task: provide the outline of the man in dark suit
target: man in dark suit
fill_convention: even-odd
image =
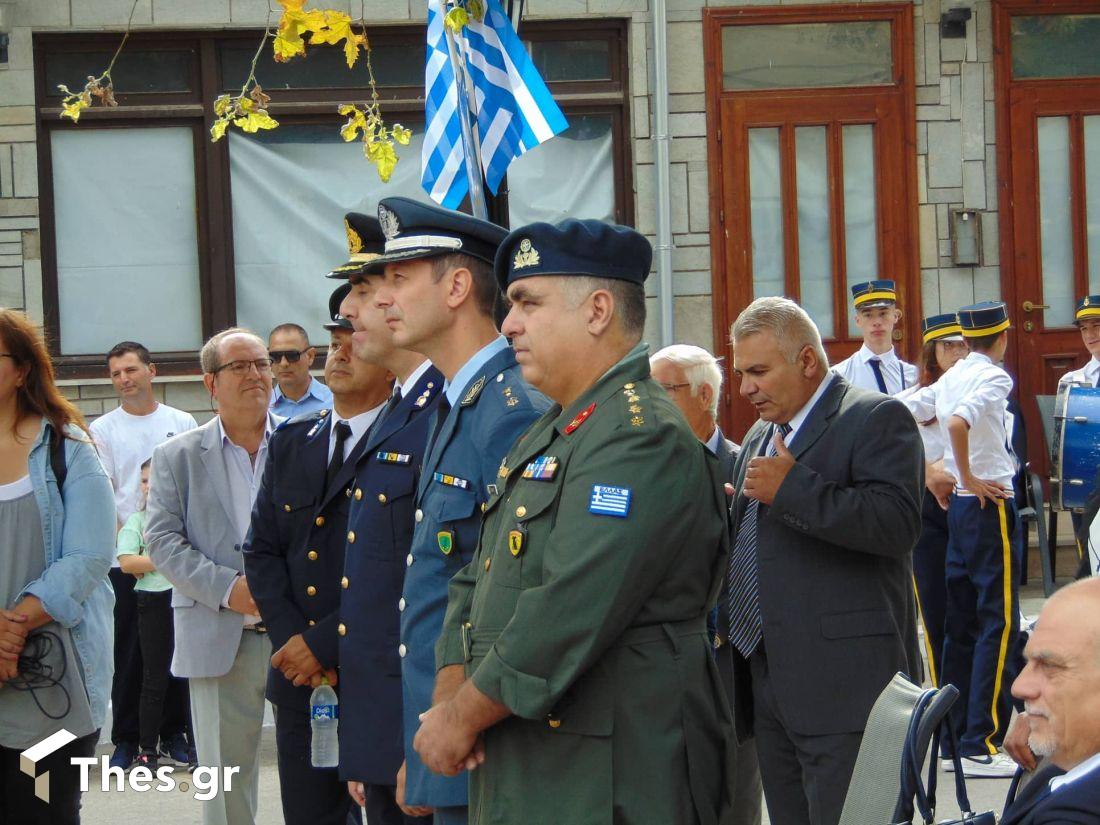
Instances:
[[[246,576],[275,651],[268,676],[266,695],[275,707],[277,755],[284,820],[289,825],[312,823],[343,825],[352,803],[336,770],[313,768],[311,758],[310,694],[324,676],[335,686],[339,636],[337,630],[348,511],[357,462],[367,444],[366,434],[391,395],[390,375],[386,369],[352,357],[352,326],[337,313],[345,289],[335,292],[330,303],[331,339],[324,376],[334,398],[334,409],[305,414],[283,424],[271,437],[269,457],[253,512],[251,531],[244,550]]]
[[[394,392],[385,413],[373,429],[355,468],[340,607],[340,669],[343,703],[339,730],[340,772],[353,799],[365,807],[370,825],[406,825],[431,821],[403,814],[396,802],[397,775],[404,760],[401,660],[398,651],[403,585],[414,524],[414,498],[430,425],[443,389],[444,377],[423,355],[394,347],[393,334],[372,297],[379,278],[364,275],[365,261],[353,261],[329,274],[334,278],[350,279],[341,311],[355,328],[354,349],[357,358],[382,366],[396,376]],[[354,213],[345,217],[356,236],[382,235],[376,218]]]
[[[815,324],[797,304],[784,298],[761,298],[750,304],[733,325],[734,371],[741,379],[740,394],[755,406],[760,418],[746,436],[735,468],[734,537],[724,600],[730,623],[718,627],[730,641],[717,649],[733,678],[739,737],[754,731],[770,821],[791,825],[835,825],[839,818],[868,715],[875,700],[896,672],[921,673],[911,583],[911,552],[919,532],[924,461],[921,442],[913,418],[899,401],[855,388],[830,370]]]
[[[1090,825],[1100,824],[1100,578],[1080,581],[1059,590],[1045,605],[1025,647],[1026,666],[1012,686],[1013,695],[1024,702],[1025,712],[1018,716],[1005,740],[1005,750],[1024,768],[1037,771],[1017,797],[1006,806],[1001,821],[1002,825],[1051,825],[1067,823]],[[1047,759],[1041,767],[1036,765],[1038,757]]]
[[[718,458],[722,468],[722,477],[731,483],[740,446],[724,437],[717,420],[718,400],[721,394],[723,374],[716,358],[705,349],[693,345],[677,344],[662,348],[650,358],[652,376],[662,387],[684,416],[693,432]],[[754,739],[746,738],[736,747],[731,765],[734,791],[732,817],[726,825],[759,825],[762,819],[762,796],[760,772]],[[717,607],[708,618],[708,631],[715,647],[716,657],[728,700],[734,705],[733,679],[730,656],[716,656],[726,636],[717,632],[718,626],[729,628],[728,613]]]

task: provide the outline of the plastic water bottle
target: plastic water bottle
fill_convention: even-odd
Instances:
[[[338,766],[338,729],[339,701],[334,689],[330,686],[326,677],[322,677],[322,683],[312,691],[310,700],[311,734],[311,762],[314,767],[323,768],[332,768]]]

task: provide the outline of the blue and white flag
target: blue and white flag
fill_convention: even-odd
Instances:
[[[498,0],[485,0],[485,18],[479,21],[472,16],[458,41],[475,90],[471,105],[478,116],[474,127],[481,151],[482,171],[489,190],[495,194],[512,160],[569,127]],[[425,76],[425,103],[426,129],[422,153],[422,184],[433,200],[448,208],[457,208],[469,190],[463,148],[455,74],[449,59],[444,22],[443,0],[428,0],[427,57]]]

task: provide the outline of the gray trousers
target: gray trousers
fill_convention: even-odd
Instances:
[[[221,789],[215,797],[203,802],[203,825],[254,825],[258,802],[260,744],[265,702],[265,686],[272,646],[266,634],[244,630],[236,658],[229,672],[219,677],[189,679],[193,729],[199,766],[240,767],[232,777],[232,791]]]

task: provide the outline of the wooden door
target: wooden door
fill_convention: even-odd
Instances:
[[[1088,358],[1073,322],[1075,304],[1083,294],[1100,292],[1100,46],[1100,9],[1095,2],[1013,2],[995,5],[995,39],[997,44],[998,140],[1001,205],[1002,289],[1015,325],[1014,358],[1020,397],[1028,427],[1030,460],[1037,467],[1046,466],[1046,453],[1036,395],[1054,393],[1060,375],[1083,364]]]
[[[713,297],[716,352],[729,355],[728,330],[740,311],[757,296],[785,295],[799,301],[819,325],[830,360],[835,363],[857,350],[861,340],[851,308],[850,285],[866,280],[888,278],[897,281],[904,320],[894,334],[901,352],[912,356],[917,346],[921,306],[915,240],[916,208],[911,6],[885,5],[705,10],[711,151]],[[756,417],[750,405],[739,397],[736,379],[728,382],[722,420],[733,437],[739,437]],[[762,39],[760,64],[742,53],[747,44]],[[792,55],[789,66],[776,68],[772,54]],[[795,83],[828,85],[798,88]]]

